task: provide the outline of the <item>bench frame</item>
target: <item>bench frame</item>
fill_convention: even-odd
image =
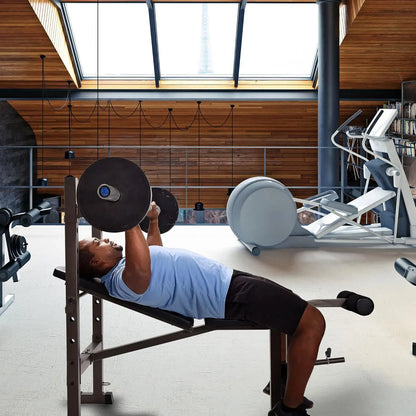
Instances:
[[[194,327],[193,320],[176,314],[151,308],[144,308],[140,311],[155,318],[180,327],[179,331],[104,350],[103,343],[103,296],[90,288],[85,288],[79,278],[78,235],[79,218],[80,214],[76,198],[77,192],[78,179],[72,176],[66,176],[65,181],[65,265],[64,277],[66,281],[66,347],[67,369],[67,416],[81,416],[81,403],[92,403],[111,404],[113,400],[112,393],[103,391],[103,360],[110,357],[159,345],[199,335],[217,330],[268,330],[270,334],[270,399],[272,408],[281,399],[282,387],[281,366],[286,360],[287,336],[278,331],[256,326],[248,322],[223,320],[219,319],[205,319],[205,325]],[[86,293],[90,293],[92,297],[92,339],[88,347],[81,351],[80,340],[80,315],[79,298]],[[93,392],[81,392],[81,375],[92,364],[93,370]],[[118,301],[108,296],[108,300],[126,307],[133,308],[129,302]],[[101,238],[102,232],[93,227],[92,232],[93,237]],[[57,269],[54,274],[59,275]]]

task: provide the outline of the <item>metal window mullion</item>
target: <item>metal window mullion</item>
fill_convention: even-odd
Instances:
[[[236,87],[238,86],[239,74],[241,55],[242,40],[243,32],[244,17],[247,0],[241,0],[239,5],[237,22],[236,39],[235,47],[234,62],[233,74],[234,86]]]
[[[311,75],[312,84],[313,88],[317,88],[318,82],[318,51],[317,51],[315,56],[314,61],[312,68]]]
[[[155,86],[159,88],[160,74],[160,64],[158,44],[157,33],[156,21],[154,5],[152,0],[145,0],[148,7],[151,38],[152,46],[153,62],[154,68]]]
[[[53,0],[52,1],[58,11],[58,15],[60,19],[62,29],[65,37],[74,71],[76,78],[76,83],[81,87],[82,78],[82,74],[81,67],[71,30],[70,29],[70,25],[65,6],[61,1]]]

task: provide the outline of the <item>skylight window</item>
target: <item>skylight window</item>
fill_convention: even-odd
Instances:
[[[155,6],[160,56],[161,77],[232,77],[238,5],[234,4],[198,3],[187,4],[179,3],[157,3]]]
[[[154,76],[150,28],[147,5],[143,3],[100,3],[98,7],[98,18],[99,40],[97,44],[97,3],[66,3],[65,6],[83,78],[97,78],[97,70],[101,78],[148,78]],[[98,66],[97,64],[97,45],[98,51]]]
[[[100,78],[139,79],[187,79],[213,79],[217,78],[232,79],[234,75],[242,79],[277,79],[310,78],[315,60],[318,40],[317,8],[315,3],[246,3],[242,28],[237,26],[239,3],[169,3],[157,2],[152,4],[153,9],[150,13],[146,2],[135,3],[125,2],[110,3],[64,2],[64,8],[82,78],[96,78],[98,73]],[[234,72],[237,41],[236,34],[242,32],[241,56]],[[97,9],[99,38],[97,42]]]
[[[240,78],[257,78],[310,78],[318,44],[318,34],[317,9],[316,4],[255,3],[248,3],[246,6],[240,65]]]

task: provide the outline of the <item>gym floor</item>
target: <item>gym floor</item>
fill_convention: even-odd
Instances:
[[[316,366],[305,395],[316,403],[310,416],[389,416],[396,414],[411,416],[415,415],[416,379],[416,357],[411,354],[412,342],[416,340],[416,289],[394,271],[394,260],[402,256],[416,261],[415,249],[383,248],[330,248],[265,250],[257,257],[252,256],[235,238],[228,226],[177,226],[163,236],[166,246],[188,248],[236,268],[268,277],[290,288],[306,299],[333,298],[342,290],[352,290],[371,297],[375,303],[373,315],[362,317],[339,308],[321,309],[328,323],[318,359],[323,357],[328,346],[332,349],[332,357],[345,356],[346,363]],[[108,359],[104,363],[104,379],[112,384],[105,389],[114,393],[114,405],[82,405],[82,416],[229,416],[266,416],[269,409],[269,397],[261,392],[269,378],[268,331],[217,331],[188,339]],[[15,416],[66,416],[66,388],[64,283],[51,275],[54,267],[64,264],[64,226],[36,225],[29,228],[15,227],[11,233],[25,235],[33,258],[19,273],[20,283],[4,283],[4,293],[15,293],[16,300],[0,318],[0,415]],[[104,304],[104,343],[108,347],[175,331],[175,327],[109,303]],[[82,349],[90,342],[90,300],[84,296],[81,300]],[[87,392],[91,386],[91,369],[83,375],[82,389]],[[114,241],[125,244],[122,233],[107,235]],[[90,226],[80,226],[80,237],[90,236]]]

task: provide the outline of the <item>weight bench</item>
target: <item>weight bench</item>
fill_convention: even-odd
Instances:
[[[72,176],[66,176],[65,184],[65,267],[59,267],[54,270],[54,276],[66,280],[66,338],[67,360],[67,416],[81,416],[81,403],[97,403],[108,404],[112,403],[112,393],[103,391],[103,359],[114,356],[202,334],[216,330],[245,329],[264,329],[247,322],[206,319],[204,325],[194,327],[194,320],[179,314],[135,304],[114,298],[109,295],[104,285],[98,279],[94,280],[79,279],[78,272],[78,229],[80,212],[77,201],[77,191],[78,179]],[[102,300],[106,300],[178,327],[182,330],[168,334],[109,349],[103,349],[103,336],[102,329],[103,325]],[[270,334],[271,354],[271,369],[270,392],[271,401],[273,405],[280,399],[282,390],[280,371],[282,353],[280,332],[271,330]],[[80,346],[80,318],[79,297],[86,293],[92,294],[92,339],[90,345],[81,352]],[[93,367],[93,391],[89,393],[80,392],[81,374],[88,368],[91,363]],[[101,238],[101,231],[93,227],[92,232],[93,237]]]
[[[284,377],[281,371],[286,363],[287,336],[279,331],[261,327],[251,322],[220,319],[205,319],[204,325],[194,326],[194,319],[175,313],[124,301],[110,296],[100,279],[89,280],[78,277],[78,234],[79,212],[76,195],[77,178],[68,175],[65,179],[65,267],[56,267],[53,273],[54,276],[66,281],[66,341],[67,363],[67,416],[81,416],[81,403],[92,403],[111,404],[113,400],[112,392],[103,392],[103,359],[203,334],[217,330],[268,330],[270,334],[270,382],[265,390],[270,396],[271,408],[281,399],[284,388]],[[179,331],[107,349],[103,348],[103,299],[178,327]],[[367,315],[372,312],[374,306],[371,299],[346,291],[340,293],[337,299],[319,299],[308,302],[318,307],[342,307],[362,315]],[[92,341],[84,350],[80,350],[80,316],[79,299],[85,294],[90,294],[92,298]],[[80,391],[81,376],[92,363],[93,369],[93,391],[88,393]],[[325,360],[318,360],[315,364],[327,364],[343,362],[344,358],[331,358],[329,353]],[[103,233],[92,226],[92,237],[101,238]]]
[[[118,299],[110,296],[105,286],[99,279],[90,280],[79,278],[78,287],[81,296],[89,293],[92,297],[92,318],[93,326],[92,341],[80,354],[79,358],[81,375],[92,363],[94,367],[94,389],[93,393],[80,393],[81,403],[112,403],[112,393],[102,391],[102,360],[114,356],[151,347],[218,330],[268,330],[250,322],[218,319],[204,319],[204,325],[194,326],[194,319],[176,313],[149,307]],[[108,301],[172,325],[182,330],[117,347],[104,349],[102,329],[103,322],[102,305],[103,300]],[[279,331],[270,330],[271,372],[270,394],[272,405],[280,399],[282,389],[280,372],[282,349],[281,342],[283,338]],[[66,281],[66,272],[64,267],[57,267],[52,274],[57,277]],[[68,377],[76,373],[73,363],[78,360],[74,359],[68,362]],[[68,379],[68,388],[73,387],[76,391],[75,380]],[[77,415],[76,411],[70,410],[67,415]],[[68,341],[70,345],[77,341],[71,337]],[[70,301],[67,309],[77,302]],[[69,315],[69,321],[73,323],[73,317]]]

